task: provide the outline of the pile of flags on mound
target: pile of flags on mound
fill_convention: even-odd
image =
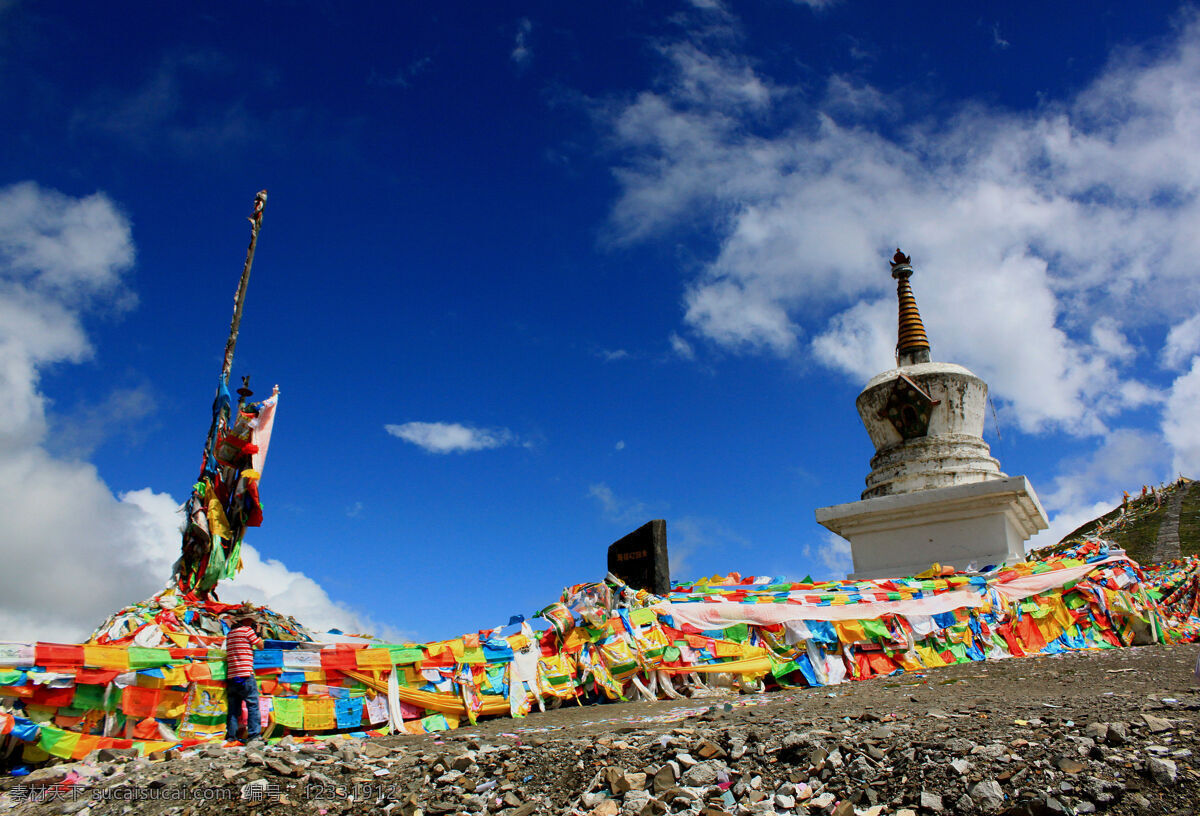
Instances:
[[[1092,540],[1053,555],[977,574],[937,568],[914,578],[794,583],[734,575],[675,585],[666,598],[635,590],[613,579],[568,588],[559,601],[536,614],[547,626],[537,632],[519,615],[504,627],[431,643],[388,644],[362,635],[316,634],[267,609],[222,604],[170,589],[107,620],[87,644],[0,643],[0,739],[21,742],[21,759],[80,758],[99,748],[136,748],[141,754],[223,738],[226,718],[222,640],[230,619],[255,616],[268,642],[254,654],[264,731],[272,736],[437,731],[488,716],[523,717],[535,707],[624,699],[675,698],[714,681],[748,691],[803,685],[825,685],[964,662],[1195,639],[1200,635],[1200,561],[1194,558],[1144,571],[1121,551]]]
[[[1146,594],[1157,602],[1157,608],[1164,619],[1164,627],[1173,639],[1188,642],[1200,640],[1200,558],[1192,556],[1164,563],[1145,569]]]

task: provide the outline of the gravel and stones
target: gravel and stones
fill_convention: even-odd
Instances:
[[[497,719],[445,734],[355,740],[343,737],[309,745],[291,740],[244,749],[206,746],[146,759],[106,750],[83,761],[45,767],[28,776],[0,778],[0,815],[49,814],[188,816],[213,813],[325,816],[370,812],[407,816],[449,814],[616,816],[807,814],[814,816],[1116,814],[1194,814],[1200,811],[1200,691],[1190,673],[1200,646],[1151,647],[968,664],[832,687],[683,701],[563,708],[521,720]]]

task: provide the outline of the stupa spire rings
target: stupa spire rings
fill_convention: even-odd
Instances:
[[[911,259],[898,248],[891,262],[892,275],[897,281],[897,292],[899,308],[898,339],[896,350],[897,364],[902,367],[930,361],[930,344],[912,290],[909,280],[913,272],[911,265]]]

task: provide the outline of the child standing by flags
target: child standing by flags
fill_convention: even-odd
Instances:
[[[246,729],[248,742],[259,739],[260,731],[259,692],[254,670],[253,649],[262,647],[264,643],[257,633],[254,621],[248,618],[241,618],[226,636],[226,658],[227,662],[226,681],[228,714],[226,739],[230,741],[237,741],[242,703],[245,702],[247,715]]]

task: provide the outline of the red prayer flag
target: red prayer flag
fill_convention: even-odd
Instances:
[[[77,644],[64,644],[37,642],[35,648],[35,661],[36,665],[52,670],[66,668],[75,668],[83,665],[84,654],[83,647]]]

